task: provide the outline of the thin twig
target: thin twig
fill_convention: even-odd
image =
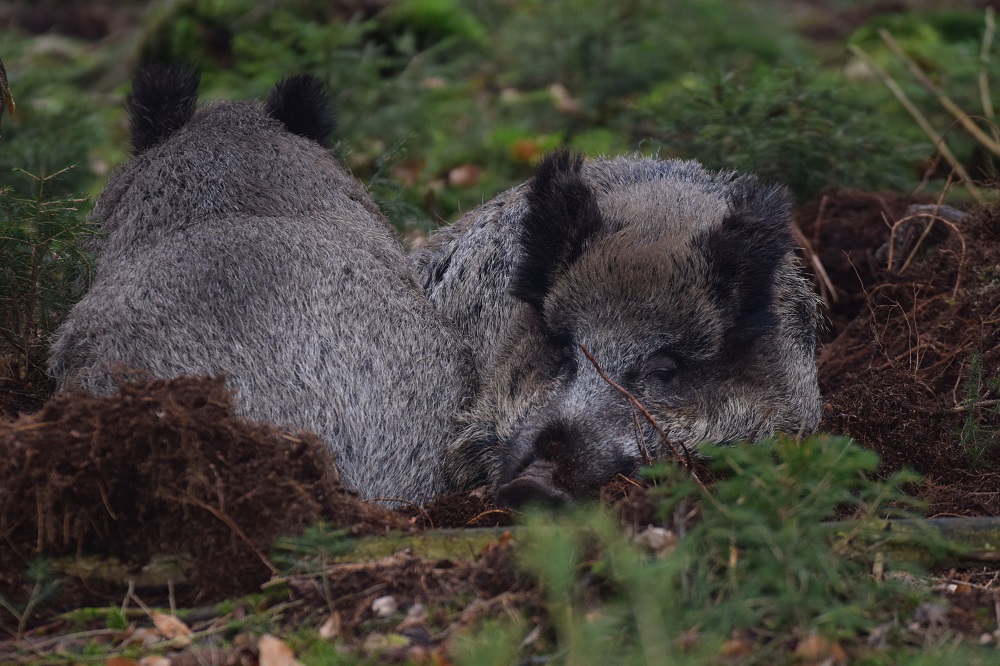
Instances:
[[[950,411],[954,412],[961,413],[975,409],[986,408],[1000,405],[1000,399],[991,399],[976,402],[968,405],[961,405],[951,408]]]
[[[812,244],[809,240],[795,224],[792,228],[793,235],[807,256],[811,265],[812,265],[816,276],[820,283],[821,289],[824,295],[829,293],[829,300],[835,303],[839,303],[839,296],[836,288],[828,274]],[[829,302],[824,304],[829,306]]]
[[[512,514],[510,510],[502,509],[491,509],[482,512],[467,521],[466,525],[468,526],[477,524],[480,519],[486,516],[494,514],[501,514],[508,517]]]
[[[919,249],[933,228],[935,220],[940,219],[938,213],[949,190],[953,181],[952,174],[949,174],[947,181],[936,203],[929,222],[921,235],[918,239],[898,273],[901,275],[909,268]],[[901,220],[893,226],[893,235],[897,225],[904,220]],[[890,240],[890,248],[893,240],[891,235]]]
[[[970,175],[944,141],[943,137],[932,127],[924,115],[910,99],[895,80],[870,57],[866,52],[856,45],[848,45],[853,54],[862,59],[872,72],[879,77],[900,103],[910,114],[918,125],[931,140],[937,149],[959,175],[970,194],[977,203],[984,205],[988,202],[973,181]]]
[[[992,121],[994,117],[994,111],[990,92],[989,77],[990,51],[995,31],[995,11],[992,6],[988,6],[985,11],[985,27],[980,56],[979,89],[984,115],[988,120]]]
[[[167,499],[183,503],[187,503],[206,510],[222,522],[228,527],[243,541],[247,544],[258,558],[268,569],[272,575],[278,574],[278,570],[246,534],[230,517],[214,507],[197,498],[189,496],[169,496],[168,493]]]
[[[581,343],[580,348],[591,363],[602,379],[626,397],[632,406],[642,413],[664,441],[672,450],[676,459],[681,462],[697,481],[697,479],[693,472],[693,466],[689,449],[681,442],[673,442],[661,428],[654,418],[632,394],[626,389],[606,375],[585,345]]]

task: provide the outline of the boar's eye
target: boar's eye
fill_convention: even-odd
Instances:
[[[554,334],[550,333],[546,338],[551,347],[552,352],[551,357],[553,365],[553,372],[554,376],[569,377],[575,375],[577,368],[577,358],[575,353],[576,347],[571,336],[566,334]]]
[[[675,357],[665,353],[660,353],[648,359],[642,367],[642,377],[647,381],[655,382],[664,387],[672,387],[676,381],[679,365]]]

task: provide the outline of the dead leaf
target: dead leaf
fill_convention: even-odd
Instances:
[[[342,629],[342,619],[340,613],[335,610],[323,625],[319,628],[319,636],[325,640],[330,640],[339,636]]]
[[[661,559],[667,556],[675,549],[677,542],[677,538],[674,532],[660,527],[651,526],[636,535],[634,541],[637,546]]]
[[[123,635],[122,642],[123,646],[139,645],[145,647],[149,647],[163,640],[163,636],[155,629],[144,627],[132,627]]]
[[[362,648],[367,654],[377,654],[389,650],[405,648],[410,645],[410,639],[403,635],[395,633],[389,633],[387,634],[375,632],[370,634],[365,638]]]
[[[399,607],[399,602],[393,595],[386,595],[375,599],[371,605],[371,609],[375,616],[381,618],[388,617],[396,613]]]
[[[172,661],[168,658],[163,656],[150,656],[139,659],[138,666],[171,666]]]
[[[750,655],[754,650],[754,644],[750,641],[746,639],[738,637],[733,637],[725,642],[720,650],[721,656],[728,658],[742,657]]]
[[[816,634],[811,634],[799,641],[794,651],[795,655],[807,663],[841,663],[847,660],[846,652],[838,643],[832,642]]]
[[[573,98],[566,87],[559,83],[555,83],[550,86],[548,90],[556,107],[561,111],[569,113],[574,113],[579,111],[581,107],[579,100]]]
[[[117,656],[110,657],[105,661],[105,666],[138,666],[137,662],[131,659]]]
[[[265,634],[258,639],[259,666],[303,666],[295,657],[294,651],[285,643],[273,635]]]
[[[522,138],[514,141],[510,149],[511,157],[516,161],[522,163],[531,163],[537,159],[543,152],[543,148],[541,144],[538,140],[531,138]]]
[[[192,642],[191,637],[192,633],[191,629],[183,622],[174,616],[154,611],[151,611],[150,616],[158,632],[167,640],[175,640],[177,644],[182,647],[188,647]]]
[[[449,184],[454,187],[470,187],[478,183],[481,177],[482,169],[479,165],[473,164],[463,164],[450,170],[448,177]]]

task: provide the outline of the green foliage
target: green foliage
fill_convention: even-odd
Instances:
[[[92,230],[80,209],[86,200],[52,195],[59,177],[68,172],[69,168],[47,175],[38,175],[23,171],[18,172],[35,184],[31,196],[21,196],[12,187],[0,191],[0,353],[12,359],[13,375],[23,380],[35,380],[44,386],[48,337],[85,289],[90,278],[91,262],[83,247]]]
[[[978,11],[945,10],[932,12],[891,13],[874,18],[852,35],[848,43],[860,47],[888,72],[938,133],[944,136],[949,146],[974,179],[996,180],[997,170],[996,160],[957,124],[955,118],[940,105],[935,95],[920,85],[882,39],[881,31],[887,31],[902,49],[957,106],[979,121],[986,133],[996,137],[995,117],[990,115],[1000,104],[996,84],[997,43],[993,43],[988,51],[993,55],[985,65],[980,60],[985,28],[984,15]],[[880,105],[881,121],[906,133],[907,142],[927,141],[901,104]],[[879,82],[859,79],[855,82],[861,87],[880,86]],[[986,89],[981,88],[980,73],[985,73]]]
[[[855,512],[861,530],[867,521],[880,520],[897,505],[912,503],[901,487],[917,478],[909,473],[898,473],[884,482],[874,480],[878,456],[842,437],[819,436],[801,442],[782,438],[769,447],[708,448],[704,453],[713,458],[713,470],[734,476],[718,483],[712,493],[701,492],[703,519],[678,549],[685,561],[689,602],[702,609],[706,627],[720,623],[727,628],[783,633],[817,631],[829,636],[870,629],[876,619],[886,619],[899,609],[905,596],[897,585],[873,582],[869,576],[876,551],[870,545],[850,537],[833,536],[822,521],[832,519],[839,510]],[[663,492],[676,497],[677,490],[670,488]]]
[[[742,61],[772,63],[783,58],[797,58],[804,54],[800,43],[762,11],[717,0],[685,0],[669,3],[652,0],[631,0],[613,3],[590,0],[537,0],[510,5],[497,26],[495,58],[504,83],[521,88],[544,88],[559,82],[583,102],[584,112],[607,114],[614,99],[646,91],[654,83],[675,79],[689,71],[705,71]]]
[[[105,622],[107,629],[125,630],[129,627],[130,621],[126,614],[119,607],[111,606],[107,610],[107,614]]]
[[[464,41],[469,45],[483,45],[487,39],[487,29],[469,11],[462,7],[460,0],[398,0],[388,6],[382,18],[388,26],[402,33],[410,33],[417,46],[424,48],[444,40],[452,38]]]
[[[273,561],[285,574],[310,574],[324,570],[330,557],[348,550],[350,546],[348,530],[340,528],[334,528],[321,521],[310,526],[300,535],[279,538],[274,547]]]
[[[114,120],[121,117],[121,99],[114,97],[108,98],[94,91],[94,69],[98,64],[95,56],[72,42],[54,40],[48,50],[17,43],[3,53],[12,89],[16,94],[18,103],[16,116],[4,119],[0,144],[0,188],[11,187],[18,196],[31,196],[36,188],[35,176],[50,177],[58,171],[60,175],[47,185],[51,196],[73,196],[96,193],[112,164],[120,160],[124,146],[116,132],[120,129]],[[65,170],[66,165],[75,165],[72,170]]]
[[[651,555],[626,542],[617,521],[605,511],[587,507],[570,516],[535,515],[530,521],[523,564],[539,578],[555,633],[555,652],[571,664],[701,663],[718,657],[721,645],[734,634],[752,638],[756,652],[743,663],[755,663],[792,649],[799,638],[815,633],[837,641],[853,641],[878,625],[913,610],[916,592],[896,581],[877,581],[870,575],[879,545],[861,537],[867,525],[909,502],[900,487],[915,477],[904,472],[882,482],[874,478],[878,458],[845,438],[818,436],[801,442],[785,438],[756,445],[706,449],[721,480],[708,490],[678,468],[655,469],[657,502],[665,514],[686,514],[697,504],[701,517],[669,552]],[[481,635],[465,644],[464,663],[477,663],[480,654],[500,655],[502,648]],[[824,522],[847,510],[859,517],[856,531],[838,533]],[[505,639],[502,631],[492,630],[497,642]]]
[[[883,118],[871,112],[871,99],[824,75],[808,70],[758,68],[705,77],[689,77],[681,85],[669,84],[660,87],[639,101],[636,125],[631,129],[635,137],[652,136],[652,147],[667,155],[698,159],[710,168],[757,172],[762,177],[788,185],[801,202],[810,199],[825,187],[905,190],[917,186],[915,161],[930,150],[915,143],[904,143],[886,130]]]
[[[26,577],[31,588],[25,601],[18,603],[13,602],[0,592],[0,608],[14,618],[17,622],[16,627],[7,626],[2,622],[6,619],[0,612],[0,630],[11,636],[18,638],[22,635],[35,610],[49,600],[56,596],[62,585],[62,581],[55,574],[49,561],[42,558],[36,558],[29,565]]]
[[[1000,428],[989,425],[988,421],[996,421],[1000,414],[1000,404],[997,399],[1000,394],[1000,373],[990,376],[985,369],[981,354],[975,353],[970,356],[968,373],[962,384],[962,406],[966,412],[959,434],[959,441],[972,468],[982,471],[995,467],[995,455],[1000,434]]]

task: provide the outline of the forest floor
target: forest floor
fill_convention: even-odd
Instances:
[[[237,417],[221,380],[207,377],[129,383],[110,399],[70,393],[46,400],[27,391],[5,391],[0,436],[0,484],[7,489],[0,515],[4,548],[0,549],[0,587],[8,598],[45,597],[26,571],[40,549],[60,563],[61,588],[30,612],[3,622],[18,638],[0,642],[0,660],[27,663],[41,655],[73,654],[97,640],[122,646],[172,634],[138,629],[150,606],[198,608],[182,616],[199,639],[189,646],[181,638],[170,664],[201,663],[211,651],[213,663],[245,663],[264,653],[252,640],[227,642],[223,655],[211,638],[232,629],[233,618],[270,613],[272,626],[320,628],[360,650],[403,659],[443,653],[451,634],[484,618],[522,610],[530,617],[539,602],[537,586],[515,566],[511,536],[501,528],[516,523],[517,515],[470,492],[440,498],[426,506],[391,510],[360,501],[342,488],[323,445],[309,433],[293,435]],[[829,193],[801,208],[795,216],[805,263],[815,274],[827,321],[817,352],[825,407],[821,431],[848,435],[880,456],[885,474],[907,466],[923,476],[909,491],[924,501],[926,516],[1000,516],[999,380],[985,369],[1000,367],[1000,208],[978,209],[962,215],[924,200],[857,192]],[[458,538],[459,556],[405,549],[332,565],[322,573],[280,574],[269,551],[276,536],[298,532],[323,519],[337,538],[438,532],[444,528],[486,528]],[[995,630],[996,571],[941,572],[948,608],[936,626],[978,638]],[[656,522],[639,484],[617,480],[602,495],[627,524],[638,530]],[[118,629],[108,628],[105,615],[83,620],[72,609],[120,607],[125,617],[140,620]],[[80,555],[96,551],[122,569],[89,566]],[[184,554],[169,572],[156,571],[162,553]],[[253,602],[216,603],[256,592]],[[260,595],[261,586],[274,588],[278,580],[281,592]]]

